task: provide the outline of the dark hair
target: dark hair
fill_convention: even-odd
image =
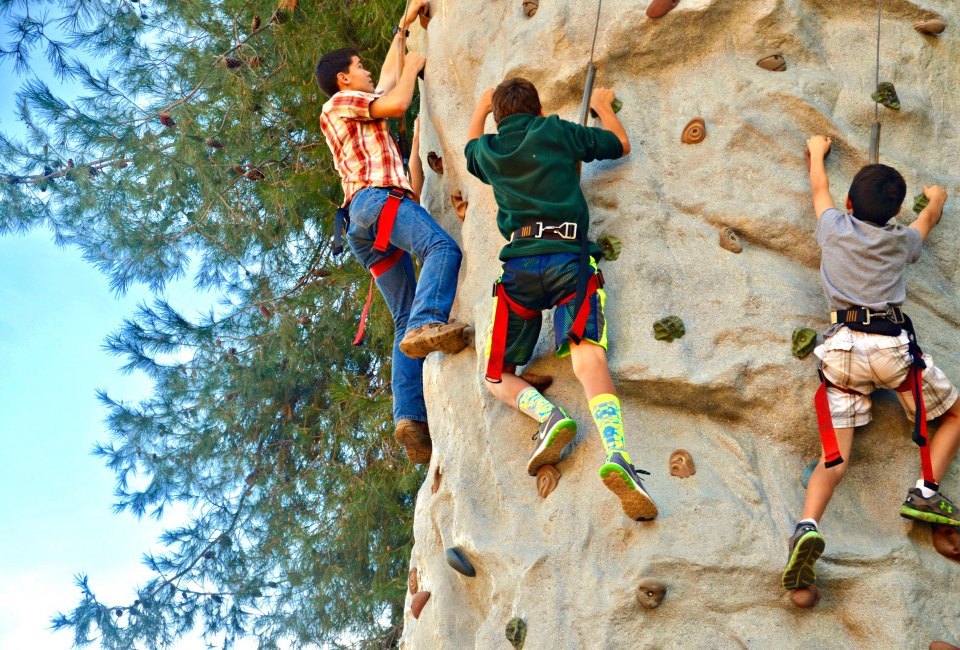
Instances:
[[[492,106],[495,121],[499,122],[510,115],[521,113],[540,115],[542,111],[542,107],[538,93],[534,85],[529,81],[519,77],[504,80],[498,85],[494,92],[492,99]]]
[[[853,179],[848,195],[853,206],[854,217],[880,226],[884,225],[899,212],[906,195],[906,184],[901,174],[894,168],[881,164],[874,164],[863,167]]]
[[[343,48],[329,52],[321,57],[316,67],[315,74],[318,85],[322,92],[331,97],[339,91],[337,75],[348,71],[354,56],[359,56],[358,52],[351,48]]]

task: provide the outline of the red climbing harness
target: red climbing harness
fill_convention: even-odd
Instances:
[[[510,298],[502,284],[499,280],[494,284],[493,295],[497,300],[490,345],[490,352],[485,377],[490,383],[500,383],[502,379],[509,315],[511,311],[524,320],[531,320],[540,314],[539,310],[527,308]],[[587,283],[584,297],[576,313],[568,336],[577,343],[582,339],[590,313],[591,298],[603,285],[603,276],[598,268]],[[557,305],[559,307],[578,297],[576,290],[561,300]]]
[[[857,331],[865,331],[889,335],[895,329],[906,330],[910,341],[909,346],[912,361],[906,380],[895,390],[899,393],[912,392],[915,404],[913,441],[920,447],[923,480],[930,489],[938,490],[932,467],[925,405],[922,387],[922,372],[926,366],[910,319],[898,307],[881,315],[859,308],[832,313],[832,322],[843,324]],[[829,468],[843,463],[832,420],[827,392],[828,386],[849,394],[862,394],[851,389],[837,386],[828,380],[820,370],[821,382],[814,399],[819,431],[824,453],[824,466]]]
[[[378,217],[377,232],[373,246],[373,250],[383,253],[387,250],[398,211],[401,204],[406,195],[404,190],[396,188],[390,188],[388,197]],[[370,269],[371,277],[368,293],[361,316],[357,333],[353,341],[353,345],[358,346],[363,342],[366,324],[373,297],[375,279],[387,272],[404,256],[405,251],[398,248],[393,253],[373,264]]]

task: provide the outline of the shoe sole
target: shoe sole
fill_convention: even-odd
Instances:
[[[658,515],[658,508],[648,494],[632,480],[623,468],[613,463],[608,463],[600,468],[600,477],[607,488],[617,496],[620,501],[624,513],[633,520],[646,521],[655,519]]]
[[[933,524],[939,524],[956,527],[960,527],[960,521],[946,517],[933,513],[917,510],[903,505],[900,510],[900,516],[915,521]]]
[[[825,548],[824,538],[818,533],[809,533],[801,538],[794,548],[782,577],[781,584],[784,589],[793,590],[810,586],[816,582],[816,573],[814,567],[816,562],[822,554]]]
[[[428,464],[432,455],[432,443],[430,437],[422,434],[412,427],[405,427],[397,429],[395,436],[396,441],[404,447],[408,459],[414,464]]]
[[[400,349],[405,355],[411,358],[424,358],[432,352],[437,351],[447,354],[454,354],[461,351],[467,346],[467,342],[464,338],[464,331],[469,326],[465,323],[458,323],[453,327],[449,327],[441,331],[425,334],[409,342],[401,342]]]
[[[527,466],[529,476],[536,476],[538,470],[545,465],[556,465],[559,461],[565,448],[577,434],[577,425],[574,420],[567,418],[558,422],[554,427],[551,433],[546,436],[529,460]]]

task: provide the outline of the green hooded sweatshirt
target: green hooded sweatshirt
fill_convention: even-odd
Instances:
[[[544,117],[523,113],[507,116],[498,125],[498,133],[484,135],[467,143],[465,153],[468,171],[486,184],[491,185],[499,208],[497,222],[500,232],[509,243],[500,251],[500,260],[524,256],[558,253],[578,253],[580,248],[577,240],[544,240],[525,238],[510,242],[511,232],[525,225],[539,221],[577,223],[578,232],[586,232],[589,227],[589,210],[581,189],[577,166],[578,162],[620,158],[623,152],[622,144],[613,133],[599,128],[585,127],[560,119],[556,116]],[[600,248],[591,241],[591,253],[599,259]]]

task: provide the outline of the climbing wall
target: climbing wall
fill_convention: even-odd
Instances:
[[[662,513],[654,523],[630,522],[597,477],[603,451],[569,362],[553,358],[549,323],[528,371],[555,377],[546,395],[569,410],[582,429],[555,490],[543,499],[525,468],[535,427],[531,420],[491,398],[483,386],[483,359],[471,347],[456,356],[428,358],[425,381],[435,452],[416,506],[411,567],[416,567],[419,617],[414,618],[408,594],[403,648],[510,648],[505,628],[516,617],[525,622],[527,649],[642,647],[925,647],[934,638],[960,643],[960,565],[934,552],[930,529],[899,518],[898,508],[920,469],[907,421],[892,394],[876,395],[874,422],[859,432],[850,470],[822,523],[828,550],[818,566],[822,599],[814,609],[797,609],[778,585],[791,532],[802,503],[801,471],[820,452],[812,403],[816,382],[815,358],[791,355],[791,335],[796,327],[827,328],[803,149],[808,134],[823,133],[835,138],[828,166],[835,198],[841,206],[851,178],[866,161],[873,111],[876,4],[871,0],[684,0],[664,17],[649,18],[644,0],[605,0],[596,50],[598,84],[615,88],[634,152],[622,161],[584,165],[582,184],[593,214],[591,236],[613,235],[623,243],[619,260],[602,263],[609,293],[610,365],[624,402],[628,445],[637,464],[653,473],[647,484]],[[443,158],[443,175],[428,168],[424,204],[463,247],[464,260],[454,317],[477,324],[477,350],[485,345],[501,245],[492,191],[466,173],[462,151],[475,98],[507,76],[522,75],[538,85],[546,112],[576,120],[596,15],[596,1],[552,0],[524,3],[520,0],[434,0],[434,18],[410,40],[428,58],[421,151]],[[901,169],[909,186],[903,221],[923,183],[944,184],[952,198],[919,263],[908,272],[909,308],[929,354],[960,385],[959,223],[953,207],[960,198],[960,5],[949,0],[884,1],[880,78],[895,83],[902,109],[881,108],[881,161]],[[687,335],[672,342],[654,339],[653,323],[670,314],[682,318]],[[659,580],[667,589],[659,608],[645,608],[636,593],[643,579]],[[670,474],[670,457],[677,448],[690,452],[696,473],[682,479]],[[449,567],[443,551],[456,546],[477,572],[468,578]],[[940,36],[917,33],[914,22],[940,16],[948,26]],[[681,143],[684,127],[699,116],[707,136],[697,144]],[[944,492],[960,500],[960,469],[944,480]],[[786,70],[767,70],[756,63],[772,54],[782,55]],[[743,251],[719,245],[726,228],[733,229]],[[450,197],[456,193],[467,204],[462,222]],[[641,594],[648,605],[657,595],[649,580]]]

